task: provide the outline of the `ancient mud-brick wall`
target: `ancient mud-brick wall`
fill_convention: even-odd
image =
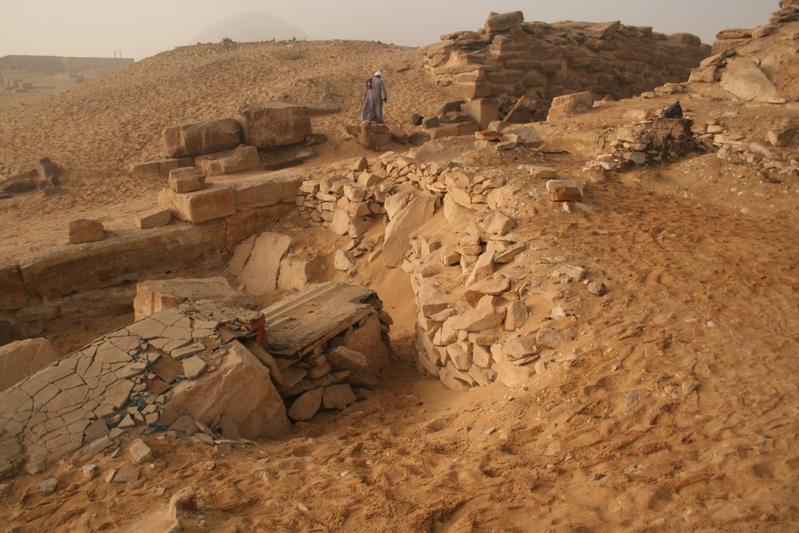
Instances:
[[[710,47],[702,44],[699,38],[685,33],[666,35],[654,32],[651,27],[633,27],[614,22],[600,24],[569,22],[550,24],[539,22],[524,22],[522,12],[498,15],[492,13],[481,32],[465,31],[444,35],[441,42],[426,48],[426,65],[441,86],[452,86],[462,97],[471,98],[524,94],[537,100],[549,100],[556,96],[582,91],[591,91],[600,96],[609,95],[615,98],[630,97],[668,82],[685,81],[699,62],[710,54]]]

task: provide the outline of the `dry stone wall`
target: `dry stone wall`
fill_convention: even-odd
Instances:
[[[501,15],[491,14],[482,31],[462,31],[442,36],[441,41],[425,49],[426,67],[441,86],[450,86],[462,97],[469,99],[506,95],[526,95],[532,99],[548,101],[556,96],[583,91],[620,98],[630,97],[670,81],[684,81],[699,62],[710,54],[710,47],[702,44],[698,37],[683,33],[668,35],[653,32],[651,27],[633,27],[614,22],[605,23],[563,22],[552,24],[540,22],[524,22],[522,12]]]

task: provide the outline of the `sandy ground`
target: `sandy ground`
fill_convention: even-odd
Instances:
[[[436,381],[422,380],[409,366],[414,311],[407,275],[372,265],[358,275],[378,291],[396,322],[392,335],[399,360],[385,376],[380,390],[337,416],[325,415],[296,428],[287,441],[251,444],[219,457],[211,447],[157,435],[146,436],[156,455],[142,470],[147,480],[138,490],[103,481],[104,472],[125,463],[124,455],[69,459],[38,477],[18,476],[0,500],[0,515],[9,531],[102,531],[130,525],[166,505],[170,495],[186,485],[196,487],[203,509],[187,524],[190,531],[505,531],[672,530],[789,531],[799,529],[796,437],[799,432],[799,244],[796,178],[770,184],[746,167],[728,165],[708,154],[632,172],[590,187],[587,200],[596,214],[568,214],[549,205],[531,213],[518,230],[535,245],[536,261],[521,266],[532,284],[546,276],[555,256],[580,265],[610,287],[601,300],[572,285],[558,295],[575,314],[576,337],[525,390],[510,390],[497,385],[465,393],[449,392]],[[82,90],[97,93],[69,94],[41,104],[33,114],[1,112],[0,161],[12,166],[42,150],[82,171],[64,195],[44,200],[33,194],[3,205],[0,220],[4,242],[45,247],[68,219],[90,213],[114,223],[140,204],[150,203],[160,183],[131,183],[128,178],[99,179],[108,169],[156,148],[161,124],[152,113],[165,112],[165,121],[208,118],[230,110],[253,93],[276,97],[307,89],[306,103],[336,103],[348,112],[322,118],[314,125],[332,138],[327,158],[348,157],[359,151],[335,136],[358,103],[349,90],[362,75],[364,57],[373,57],[385,71],[418,61],[417,52],[373,44],[307,43],[299,60],[277,45],[246,45],[232,51],[210,46],[172,51]],[[751,138],[761,138],[770,124],[796,111],[764,106],[745,107],[699,99],[686,105],[698,121],[736,110],[737,116],[724,118]],[[618,103],[545,129],[550,136],[562,136],[615,129],[625,109],[664,106],[670,99]],[[388,77],[399,102],[390,112],[406,118],[430,88],[421,71],[394,72]],[[532,158],[554,166],[564,175],[576,175],[588,156],[574,153]],[[185,97],[165,89],[176,78],[214,80],[188,89]],[[30,125],[31,116],[72,126],[51,134]],[[51,476],[59,480],[59,490],[48,498],[37,493],[36,483]],[[303,68],[292,82],[274,79],[290,60]],[[237,93],[222,72],[240,68],[245,87]],[[246,60],[279,52],[282,63],[263,61],[263,75]],[[191,58],[191,75],[167,68],[170,60]],[[511,157],[484,163],[508,169],[531,160]],[[95,462],[102,473],[93,480],[82,479],[81,465]],[[447,95],[430,92],[424,105],[435,108]],[[28,130],[24,138],[8,148],[9,132]],[[108,107],[114,93],[129,85],[118,107]],[[178,103],[165,111],[167,97]]]

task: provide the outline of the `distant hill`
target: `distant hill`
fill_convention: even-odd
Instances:
[[[268,41],[274,39],[278,40],[301,39],[309,39],[308,35],[301,30],[263,12],[249,12],[229,17],[206,28],[201,33],[193,42],[217,42],[227,37],[237,42],[247,42]]]

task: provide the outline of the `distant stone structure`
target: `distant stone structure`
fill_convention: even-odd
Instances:
[[[691,70],[710,54],[711,48],[694,35],[683,33],[669,35],[653,32],[651,27],[635,27],[622,25],[618,21],[605,23],[563,22],[551,24],[540,22],[525,22],[521,11],[503,14],[492,13],[481,31],[462,31],[442,36],[441,42],[425,48],[426,66],[440,85],[453,87],[460,97],[471,99],[506,95],[517,96],[525,95],[539,101],[548,101],[560,95],[585,91],[618,99],[634,96],[668,82],[687,80]]]
[[[69,57],[55,56],[16,55],[0,56],[0,70],[25,70],[31,72],[46,74],[64,73],[73,74],[90,70],[112,71],[134,63],[134,59],[130,58]]]

